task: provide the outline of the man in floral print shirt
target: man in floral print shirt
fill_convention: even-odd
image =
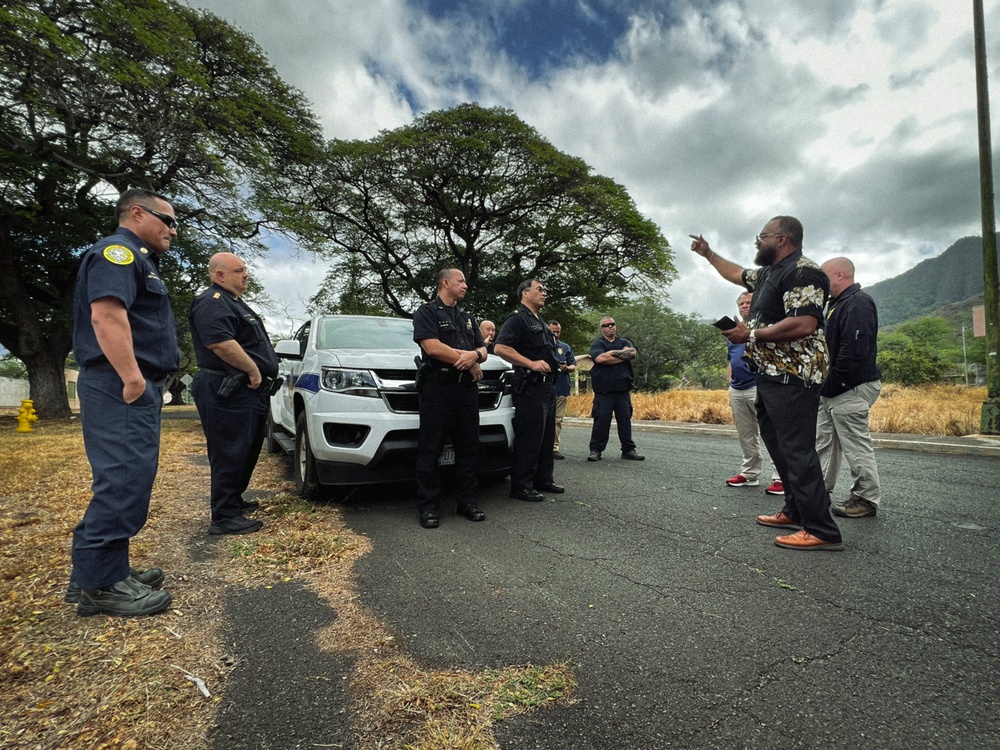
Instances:
[[[797,219],[786,215],[771,218],[756,239],[756,268],[746,269],[717,255],[700,235],[692,235],[692,251],[706,258],[722,277],[755,293],[747,321],[722,333],[733,343],[745,343],[752,370],[756,368],[757,412],[761,435],[784,484],[785,506],[778,514],[757,516],[757,523],[793,532],[774,538],[779,547],[802,550],[843,550],[841,534],[830,512],[830,500],[815,447],[815,436],[820,390],[828,370],[828,353],[823,330],[823,309],[829,295],[829,280],[819,266],[802,255],[803,227]]]

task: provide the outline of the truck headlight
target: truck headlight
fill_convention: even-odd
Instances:
[[[371,373],[365,370],[352,370],[322,367],[321,385],[324,389],[350,395],[379,398],[380,396],[374,379]]]

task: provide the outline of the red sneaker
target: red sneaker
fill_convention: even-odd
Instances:
[[[769,485],[765,490],[766,494],[782,496],[785,494],[782,481],[778,480]]]
[[[733,487],[749,487],[758,486],[758,480],[751,480],[741,474],[739,474],[725,481],[727,485]]]

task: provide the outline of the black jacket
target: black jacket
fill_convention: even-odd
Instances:
[[[881,373],[876,363],[877,349],[878,317],[876,306],[871,296],[861,290],[860,284],[855,283],[829,302],[825,332],[830,358],[829,374],[821,389],[821,396],[831,397],[839,395],[863,383],[881,379]]]

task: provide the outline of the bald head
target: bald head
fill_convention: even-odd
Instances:
[[[832,297],[837,297],[843,291],[854,284],[855,267],[852,261],[845,257],[838,257],[826,261],[821,267],[826,274],[830,281],[830,289]]]
[[[248,284],[249,274],[245,263],[235,254],[227,252],[213,254],[209,261],[209,272],[211,281],[237,297],[241,296],[246,290]]]

